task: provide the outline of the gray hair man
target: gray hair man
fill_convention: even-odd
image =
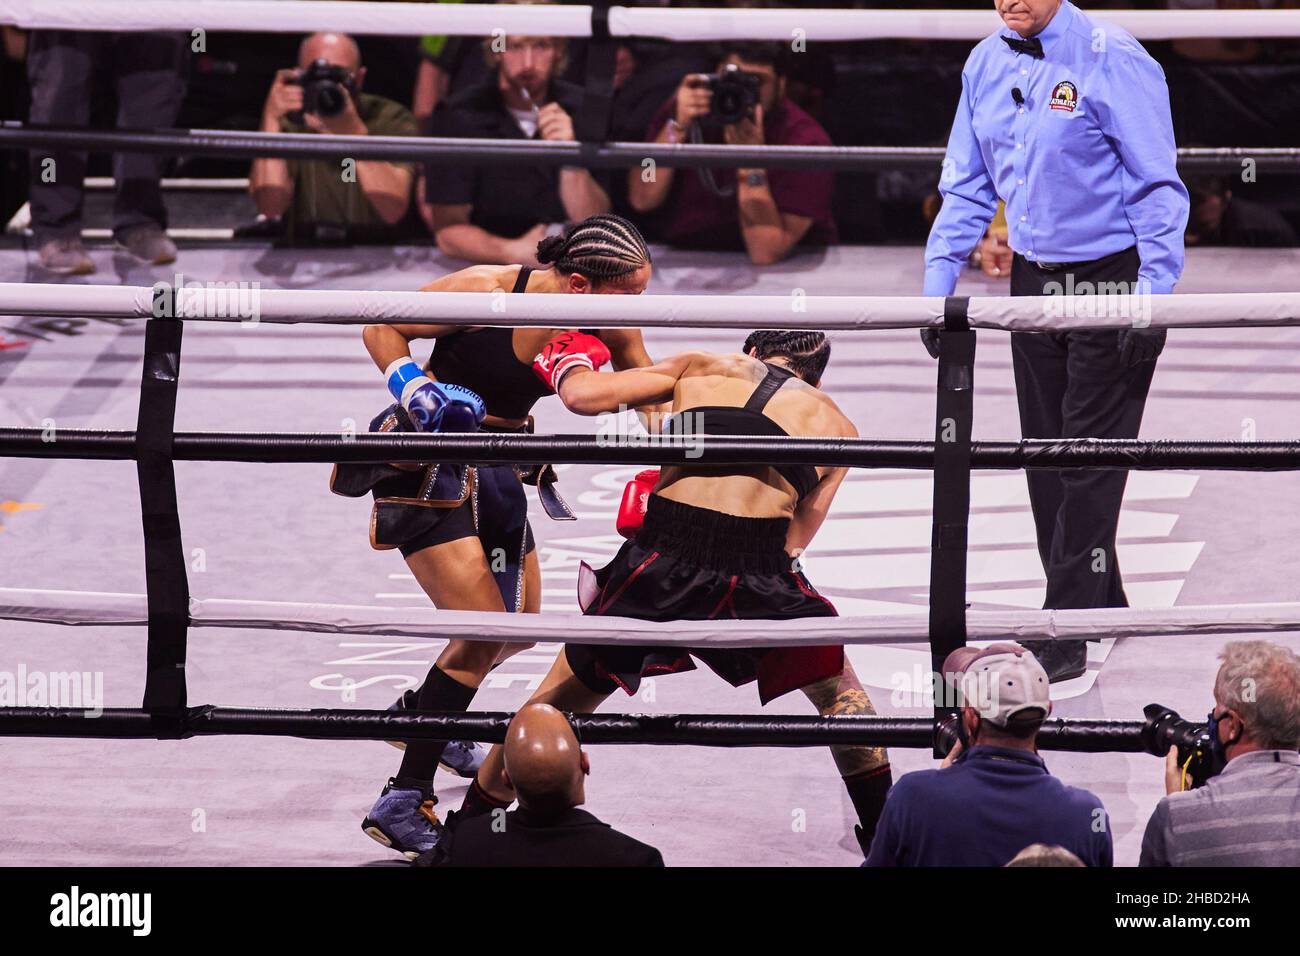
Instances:
[[[1209,721],[1211,745],[1226,768],[1201,788],[1185,791],[1176,748],[1172,748],[1166,762],[1166,796],[1160,800],[1145,830],[1139,865],[1145,866],[1300,866],[1300,686],[1300,659],[1294,651],[1275,643],[1253,639],[1226,644],[1214,688],[1214,705]]]

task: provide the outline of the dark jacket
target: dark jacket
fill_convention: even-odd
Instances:
[[[1107,816],[1100,800],[1087,790],[1068,786],[1050,774],[1040,756],[1020,750],[976,744],[946,769],[918,771],[903,775],[890,790],[865,866],[1003,866],[1025,847],[1037,843],[1063,846],[1090,867],[1110,867],[1113,863],[1112,839]]]
[[[470,222],[494,235],[517,238],[538,223],[564,223],[568,217],[559,193],[560,166],[530,165],[527,161],[506,165],[477,163],[468,159],[457,163],[431,162],[426,167],[426,201],[434,204],[471,205]],[[489,81],[461,91],[437,107],[432,120],[432,136],[526,140],[525,134],[504,105],[493,74]],[[558,79],[551,81],[548,101],[557,102],[577,123],[582,103],[583,89]],[[592,174],[608,193],[609,171],[593,170]],[[538,131],[532,139],[541,139]]]
[[[617,831],[582,809],[572,808],[555,817],[539,818],[523,809],[462,819],[452,814],[438,846],[417,861],[418,866],[542,867],[663,867],[664,863],[659,850]]]

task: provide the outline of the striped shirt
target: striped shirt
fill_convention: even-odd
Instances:
[[[1300,866],[1300,753],[1268,750],[1246,753],[1230,761],[1224,771],[1199,789],[1172,794],[1161,799],[1148,823],[1141,850],[1139,866]]]

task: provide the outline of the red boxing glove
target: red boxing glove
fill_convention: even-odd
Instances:
[[[659,480],[660,469],[648,469],[637,474],[635,478],[627,483],[618,512],[616,527],[619,534],[628,539],[633,538],[642,526],[647,508],[648,497]]]
[[[553,392],[558,392],[561,381],[565,374],[577,367],[597,370],[611,359],[611,354],[606,345],[595,336],[579,332],[564,332],[552,338],[534,358],[533,370]]]

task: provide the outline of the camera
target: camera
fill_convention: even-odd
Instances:
[[[942,758],[947,756],[958,742],[962,742],[963,733],[960,723],[961,717],[960,713],[950,713],[936,723],[934,728],[933,753],[936,758]]]
[[[1224,769],[1224,762],[1214,747],[1207,724],[1188,721],[1166,706],[1154,703],[1144,707],[1145,722],[1141,735],[1144,751],[1155,756],[1165,757],[1172,748],[1177,748],[1179,766],[1184,766],[1194,788],[1201,786]]]
[[[350,71],[344,67],[332,64],[324,59],[317,59],[308,67],[297,72],[295,77],[286,82],[303,87],[303,109],[287,114],[290,121],[301,125],[303,115],[309,113],[324,117],[333,117],[344,111],[349,95],[355,95],[355,82]]]
[[[708,77],[708,85],[712,95],[709,119],[721,125],[731,125],[739,122],[751,115],[753,108],[759,101],[762,80],[760,76],[743,71],[734,64],[728,64],[718,74]]]

